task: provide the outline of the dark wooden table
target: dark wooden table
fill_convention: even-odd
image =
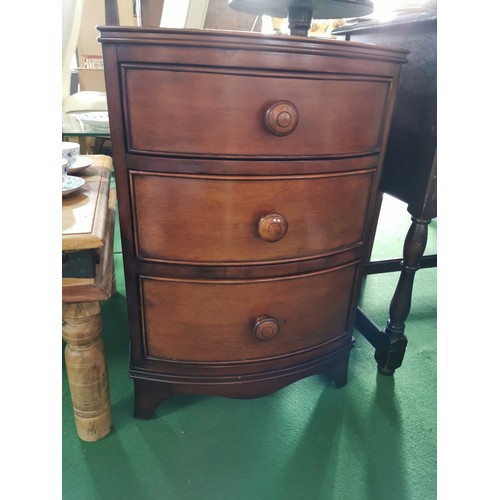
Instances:
[[[437,255],[423,256],[427,240],[428,225],[437,215],[437,170],[436,155],[437,133],[436,41],[437,37],[437,16],[434,11],[419,14],[401,16],[387,22],[370,21],[334,30],[334,34],[347,40],[370,43],[409,50],[408,63],[403,66],[379,189],[379,207],[382,201],[382,194],[386,193],[406,203],[411,217],[411,224],[403,247],[403,259],[369,262],[366,267],[366,275],[383,272],[402,271],[389,310],[389,319],[385,330],[381,330],[359,308],[356,326],[376,349],[375,355],[380,372],[391,375],[402,363],[407,343],[404,323],[410,313],[413,284],[415,273],[419,268],[437,266]],[[372,232],[372,245],[376,230],[374,225]]]

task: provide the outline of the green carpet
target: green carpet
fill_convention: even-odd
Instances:
[[[154,418],[148,421],[133,419],[133,385],[128,376],[128,330],[120,245],[117,240],[115,258],[118,293],[102,305],[103,337],[106,347],[114,429],[110,435],[95,444],[79,441],[75,431],[71,401],[63,361],[62,470],[62,499],[177,500],[427,500],[436,498],[436,315],[436,269],[421,269],[416,275],[411,313],[406,325],[409,344],[403,365],[392,378],[378,375],[371,345],[356,331],[357,342],[351,356],[349,383],[338,390],[322,376],[313,376],[295,383],[269,396],[251,400],[239,400],[202,396],[175,397],[161,404]],[[377,258],[399,258],[410,220],[404,204],[385,198],[373,254]],[[397,273],[367,276],[360,306],[382,328],[387,320],[388,307],[398,278]],[[436,252],[436,221],[430,227],[427,254]]]

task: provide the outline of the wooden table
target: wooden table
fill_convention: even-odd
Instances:
[[[62,335],[65,342],[65,359],[78,436],[85,441],[97,441],[110,433],[112,426],[109,387],[103,341],[100,337],[103,328],[100,313],[100,302],[111,297],[115,290],[113,255],[114,218],[116,197],[115,190],[110,188],[112,161],[107,155],[90,156],[95,162],[81,174],[86,183],[79,190],[62,198],[62,312],[63,320]]]
[[[376,349],[375,355],[380,373],[391,375],[402,364],[407,344],[405,332],[405,322],[410,312],[415,272],[420,268],[437,266],[437,255],[422,256],[426,246],[429,222],[437,216],[437,87],[436,82],[437,60],[437,13],[430,8],[428,12],[407,14],[385,22],[376,21],[364,22],[353,26],[337,28],[334,32],[337,36],[345,36],[346,40],[409,50],[408,63],[402,69],[397,98],[379,188],[379,210],[382,199],[382,193],[386,193],[404,202],[411,217],[411,224],[404,243],[403,258],[369,262],[365,269],[366,274],[400,271],[400,276],[389,309],[389,317],[386,328],[382,330],[359,308],[355,325]],[[375,236],[376,223],[372,229],[371,245]]]

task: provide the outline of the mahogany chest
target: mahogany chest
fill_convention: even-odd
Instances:
[[[135,416],[150,418],[160,402],[172,394],[193,393],[243,398],[265,395],[306,376],[325,371],[339,387],[347,382],[348,359],[353,343],[352,333],[376,194],[401,65],[406,59],[406,52],[389,48],[329,40],[217,31],[99,26],[103,51],[123,253],[131,341],[130,373],[135,385]]]

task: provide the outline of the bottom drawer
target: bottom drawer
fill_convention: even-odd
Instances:
[[[141,288],[143,342],[147,358],[205,362],[222,362],[258,359],[284,355],[317,346],[342,336],[345,332],[358,261],[348,265],[307,274],[268,279],[248,280],[184,280],[141,276],[140,280]]]

